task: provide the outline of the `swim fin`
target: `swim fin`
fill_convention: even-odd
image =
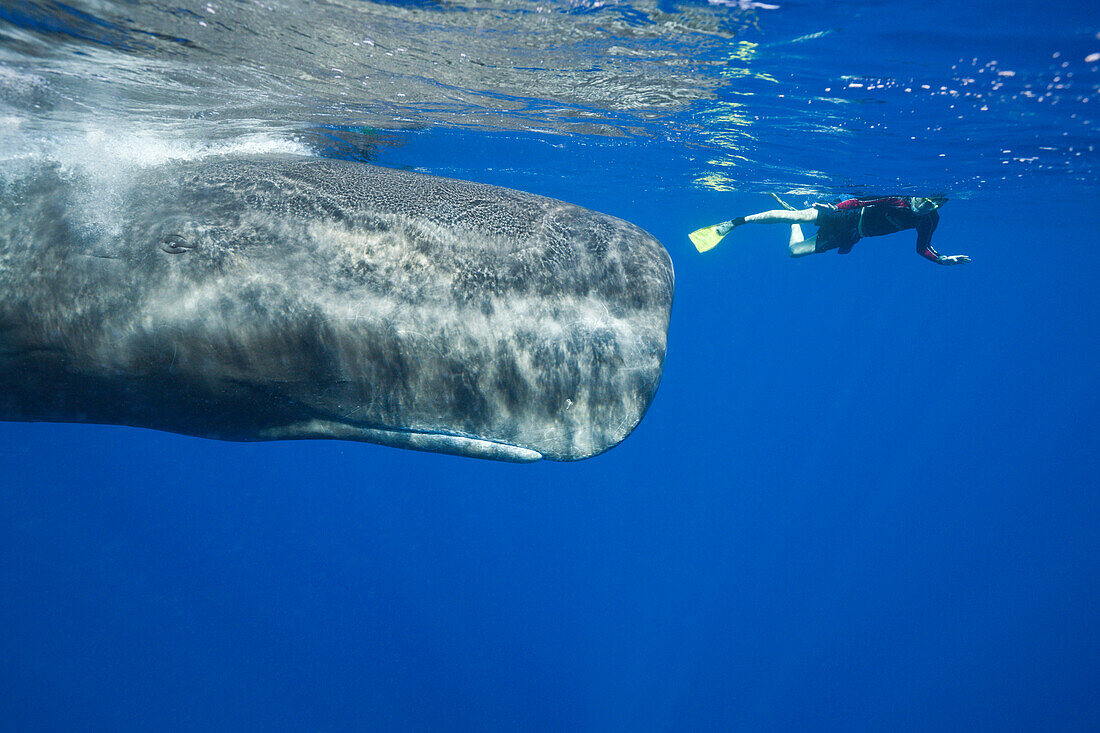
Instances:
[[[700,253],[705,252],[715,247],[734,226],[733,221],[727,221],[722,223],[699,229],[689,234],[689,238]]]

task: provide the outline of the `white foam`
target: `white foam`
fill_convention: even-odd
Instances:
[[[207,139],[203,133],[226,135],[226,131],[212,126],[203,127],[175,122],[141,121],[97,117],[89,120],[48,121],[44,127],[41,120],[5,116],[0,119],[0,179],[17,179],[34,173],[42,165],[57,165],[62,176],[74,183],[68,195],[80,227],[115,234],[121,228],[125,197],[136,173],[172,162],[187,162],[222,156],[269,154],[308,154],[307,148],[294,140],[263,130],[221,139]]]
[[[123,125],[88,124],[82,132],[54,142],[51,156],[65,168],[76,168],[85,173],[103,173],[133,168],[144,169],[175,161],[192,161],[218,156],[283,153],[306,154],[308,149],[299,143],[264,132],[258,132],[227,140],[208,141],[194,135],[194,131],[187,131],[167,126],[160,130]]]

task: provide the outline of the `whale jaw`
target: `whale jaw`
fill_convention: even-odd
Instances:
[[[541,460],[544,455],[532,449],[481,438],[419,431],[360,427],[346,423],[317,419],[313,419],[292,425],[267,429],[261,433],[261,439],[275,440],[286,439],[337,439],[362,441],[400,448],[517,463],[529,463]]]

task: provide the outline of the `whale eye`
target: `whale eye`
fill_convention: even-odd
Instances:
[[[193,249],[197,246],[196,243],[187,241],[184,237],[178,234],[170,234],[161,237],[158,241],[160,248],[164,251],[171,254],[179,254]]]

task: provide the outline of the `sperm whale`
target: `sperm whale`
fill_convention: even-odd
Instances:
[[[236,155],[164,162],[100,182],[49,163],[4,181],[0,205],[0,420],[121,424],[216,439],[239,441],[332,438],[507,461],[576,460],[594,456],[618,444],[638,425],[654,397],[663,368],[674,287],[672,261],[659,241],[630,223],[563,202],[510,189],[351,162],[292,155]]]

